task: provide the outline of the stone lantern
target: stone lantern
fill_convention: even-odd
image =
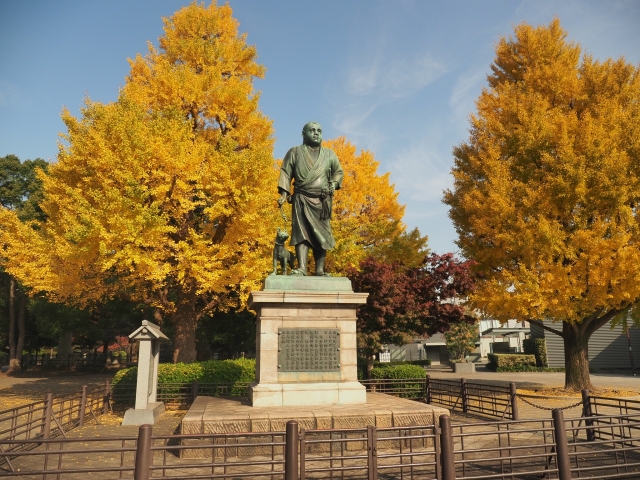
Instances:
[[[164,412],[164,402],[157,402],[157,388],[160,342],[169,339],[160,330],[160,326],[143,319],[142,325],[129,336],[130,341],[140,341],[138,359],[136,391],[135,408],[126,410],[122,425],[132,425],[153,424],[156,417]]]

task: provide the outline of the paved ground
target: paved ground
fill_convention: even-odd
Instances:
[[[8,376],[4,374],[0,374],[0,396],[22,396],[40,400],[45,395],[50,392],[57,396],[73,393],[81,390],[83,385],[91,385],[104,384],[107,379],[112,379],[115,373],[91,374],[86,374],[71,372],[26,372],[13,376]]]
[[[469,381],[485,383],[500,383],[507,384],[511,382],[515,382],[519,388],[562,387],[564,384],[565,374],[561,372],[506,372],[502,373],[492,372],[487,369],[485,365],[476,364],[476,374],[468,374],[462,375],[458,373],[454,373],[448,368],[433,368],[427,369],[427,374],[433,378],[446,379],[457,379],[464,377]],[[640,377],[634,377],[629,373],[591,373],[591,381],[594,386],[604,388],[615,388],[636,389],[640,392]]]

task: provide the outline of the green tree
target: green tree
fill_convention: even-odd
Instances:
[[[469,353],[474,350],[479,337],[478,330],[478,324],[474,321],[467,321],[463,322],[456,322],[451,324],[449,330],[445,332],[446,345],[451,355],[451,359],[459,362],[463,362]]]
[[[597,61],[587,54],[581,56],[580,45],[568,42],[557,18],[547,26],[517,25],[514,37],[499,39],[487,87],[476,101],[477,113],[471,117],[470,138],[454,149],[454,189],[445,193],[444,202],[450,206],[450,214],[459,236],[458,244],[466,258],[474,259],[484,279],[471,299],[474,305],[493,318],[526,320],[564,338],[566,389],[591,388],[588,359],[588,340],[595,331],[630,307],[638,319],[637,303],[640,298],[640,209],[640,70],[622,59]]]
[[[42,182],[37,176],[36,170],[47,171],[48,163],[41,159],[21,161],[14,155],[8,155],[0,158],[0,205],[4,208],[13,212],[20,221],[43,220],[43,213],[38,204],[42,197]],[[0,294],[0,304],[5,307],[0,311],[4,311],[7,319],[6,341],[9,347],[9,373],[20,370],[22,354],[25,343],[27,308],[28,299],[25,289],[15,277],[5,272],[0,257],[0,276],[4,281],[0,282],[4,287]]]

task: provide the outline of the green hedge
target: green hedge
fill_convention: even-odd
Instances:
[[[395,365],[389,364],[381,364],[381,366],[374,367],[371,372],[372,379],[401,379],[424,378],[426,377],[426,372],[421,366],[408,364]]]
[[[390,362],[384,362],[374,361],[373,368],[384,368],[389,366],[410,365],[431,366],[431,359],[423,359],[421,360],[406,361],[402,360],[394,360]],[[358,380],[362,380],[366,378],[367,363],[366,358],[358,357],[357,362],[357,366]]]
[[[158,368],[158,383],[189,383],[195,380],[202,383],[225,383],[248,382],[255,380],[255,359],[240,358],[233,360],[213,360],[188,364],[181,363],[173,364],[160,364]],[[114,387],[121,383],[135,383],[137,379],[137,366],[120,370],[115,374],[113,381]]]
[[[488,354],[488,358],[489,362],[487,366],[489,369],[497,372],[518,371],[536,371],[530,368],[536,369],[536,359],[534,355],[522,354]]]
[[[531,339],[526,339],[523,341],[524,353],[527,354],[531,354],[535,355],[536,361],[536,365],[539,367],[548,367],[547,358],[546,339],[542,338],[535,338]]]

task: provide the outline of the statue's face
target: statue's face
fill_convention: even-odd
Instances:
[[[320,146],[322,141],[322,130],[320,125],[314,122],[309,122],[311,123],[306,124],[302,132],[304,144],[314,147]]]

